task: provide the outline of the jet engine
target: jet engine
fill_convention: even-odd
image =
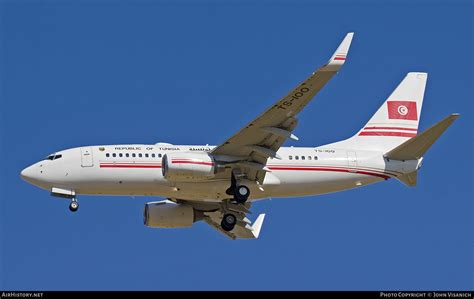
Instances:
[[[168,201],[162,201],[158,202],[150,202],[145,204],[144,213],[144,223],[146,226],[156,228],[156,227],[163,228],[176,228],[191,227],[195,220],[194,210],[192,206],[184,204],[176,204],[172,202]]]
[[[162,174],[167,180],[174,181],[182,181],[180,182],[205,180],[214,177],[216,172],[215,162],[209,154],[200,152],[199,153],[187,152],[182,153],[169,153],[164,155],[162,161]]]

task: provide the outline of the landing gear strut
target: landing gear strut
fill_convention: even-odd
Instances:
[[[232,172],[231,179],[231,186],[225,192],[229,195],[233,195],[233,200],[238,203],[242,204],[246,202],[249,197],[250,193],[250,191],[248,187],[244,185],[238,185],[235,177],[234,172]]]
[[[76,212],[78,209],[79,205],[76,199],[77,198],[72,198],[72,200],[69,206],[69,210],[72,212]]]
[[[232,214],[229,213],[224,215],[222,220],[221,225],[222,229],[226,231],[230,231],[234,228],[237,221],[236,217]]]

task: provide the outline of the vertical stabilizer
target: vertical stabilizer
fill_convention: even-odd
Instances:
[[[394,148],[417,134],[428,73],[412,72],[407,75],[362,129],[355,135],[349,139],[342,142],[354,148],[362,148],[372,150],[386,151]]]

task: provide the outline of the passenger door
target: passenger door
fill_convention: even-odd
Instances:
[[[81,150],[81,166],[84,167],[93,167],[93,156],[92,147],[82,147]]]
[[[357,165],[357,159],[356,152],[354,151],[347,151],[348,166],[356,167]]]

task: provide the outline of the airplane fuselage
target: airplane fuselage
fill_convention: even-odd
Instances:
[[[69,149],[58,152],[46,159],[32,165],[22,172],[23,177],[39,187],[50,191],[54,188],[73,191],[77,194],[98,195],[155,196],[195,201],[217,202],[230,198],[226,191],[229,186],[228,176],[211,178],[203,180],[176,181],[165,178],[162,171],[164,154],[180,152],[185,153],[210,153],[215,146],[180,146],[159,144],[155,145],[135,145],[112,145],[81,147]],[[328,145],[319,147],[283,147],[277,152],[281,159],[269,158],[266,165],[269,170],[266,175],[262,185],[247,180],[246,184],[251,191],[249,201],[274,197],[295,197],[321,194],[345,190],[386,180],[399,174],[414,171],[419,167],[418,161],[387,161],[381,152],[333,148]]]

